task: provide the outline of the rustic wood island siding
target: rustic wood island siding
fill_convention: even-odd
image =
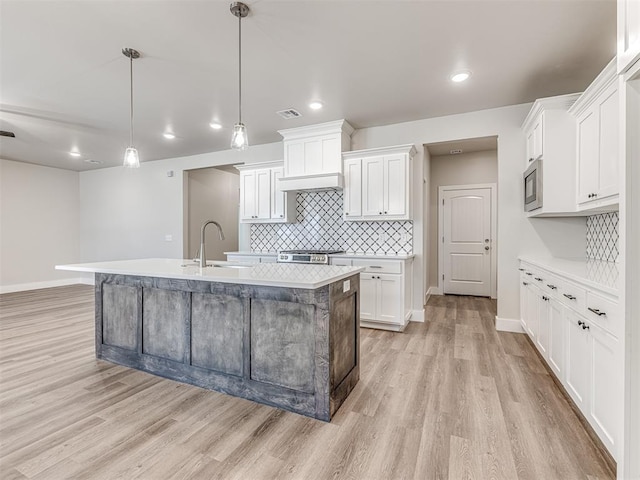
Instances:
[[[359,274],[316,289],[302,289],[234,284],[204,281],[95,273],[96,358],[105,360],[182,382],[267,404],[328,422],[359,381]],[[343,292],[345,284],[351,286]]]

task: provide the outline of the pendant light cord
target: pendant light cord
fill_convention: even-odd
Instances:
[[[239,123],[242,123],[242,75],[241,77],[242,69],[242,52],[241,41],[242,37],[241,32],[241,24],[242,16],[238,14],[239,26],[239,40],[238,44],[239,46]]]
[[[133,61],[133,54],[131,51],[129,56],[130,60],[130,147],[133,147],[133,114],[134,116],[133,109],[133,65],[132,67]]]

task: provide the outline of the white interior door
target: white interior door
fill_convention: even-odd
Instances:
[[[491,187],[459,190],[444,190],[442,196],[444,201],[442,208],[443,220],[442,224],[443,268],[444,279],[443,284],[443,293],[482,296],[491,296],[491,259],[493,252],[491,232]]]

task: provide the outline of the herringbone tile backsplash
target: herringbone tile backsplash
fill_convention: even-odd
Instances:
[[[617,262],[619,253],[619,234],[618,230],[619,218],[618,212],[613,212],[587,217],[586,236],[586,257],[595,260],[601,260],[611,262]]]
[[[262,252],[292,249],[343,250],[349,253],[366,254],[412,254],[413,226],[412,221],[348,222],[343,221],[343,191],[320,191],[318,192],[298,192],[297,197],[297,223],[287,224],[251,224],[250,245],[252,251]]]

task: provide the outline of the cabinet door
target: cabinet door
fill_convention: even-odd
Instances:
[[[525,169],[528,168],[528,165],[535,160],[535,156],[534,149],[535,151],[534,142],[534,134],[533,130],[532,130],[527,133],[526,148],[527,164],[525,168]]]
[[[523,328],[526,334],[528,331],[528,327],[527,323],[528,319],[527,301],[527,290],[528,282],[524,281],[521,281],[520,292],[520,313],[521,323]]]
[[[288,140],[284,142],[284,171],[287,177],[303,175],[305,166],[305,146],[303,140]]]
[[[362,273],[360,275],[360,318],[364,320],[369,320],[376,319],[376,315],[377,295],[376,291],[378,283],[374,275]]]
[[[384,200],[383,209],[383,215],[403,217],[407,216],[408,212],[408,181],[407,177],[408,173],[407,155],[399,155],[385,156],[384,161],[383,182],[384,180],[383,196]]]
[[[270,169],[255,170],[256,180],[256,191],[255,195],[256,201],[256,215],[258,219],[271,219],[271,173]]]
[[[403,324],[404,320],[403,316],[402,301],[402,285],[400,275],[383,275],[377,275],[379,284],[378,307],[378,320],[390,323]]]
[[[550,325],[549,305],[550,301],[548,296],[544,295],[540,290],[537,294],[538,328],[535,342],[538,349],[545,360],[548,360],[549,337]]]
[[[241,220],[251,220],[256,218],[256,190],[255,186],[256,178],[255,171],[244,171],[240,173],[240,216]]]
[[[538,316],[539,312],[538,303],[538,294],[537,296],[538,289],[531,284],[527,285],[527,315],[528,319],[527,322],[528,330],[527,332],[534,343],[534,345],[536,340],[538,327]]]
[[[270,217],[273,219],[280,219],[285,217],[285,206],[286,204],[285,199],[286,195],[284,192],[277,190],[278,179],[282,177],[284,169],[281,167],[279,168],[273,168],[271,171],[271,210]]]
[[[540,115],[540,116],[533,128],[533,153],[534,159],[538,159],[543,157],[544,151],[543,124],[544,120],[544,113]]]
[[[347,159],[344,163],[344,175],[345,179],[344,192],[344,213],[345,219],[354,218],[360,218],[362,215],[362,159]]]
[[[594,199],[588,195],[596,194],[598,189],[599,165],[599,147],[598,142],[599,134],[598,111],[592,108],[578,118],[578,128],[577,132],[578,140],[578,190],[577,197],[578,203],[582,203]]]
[[[599,149],[599,170],[597,199],[617,194],[619,194],[619,109],[617,84],[614,82],[604,93],[598,105],[599,113],[599,130],[600,134],[599,138],[600,142]]]
[[[587,403],[587,399],[589,386],[589,333],[581,327],[585,319],[579,315],[567,309],[567,327],[566,347],[567,353],[566,358],[567,362],[566,367],[566,382],[565,386],[568,392],[578,407],[583,411]]]
[[[617,360],[617,353],[621,347],[615,338],[593,324],[589,324],[590,349],[589,364],[591,382],[589,408],[587,417],[603,442],[616,459],[618,455],[619,428],[621,417],[622,403],[620,399],[623,394],[620,364]]]
[[[566,322],[564,316],[565,307],[559,302],[555,300],[551,300],[548,304],[549,335],[548,354],[548,362],[558,379],[563,380],[564,376],[564,362],[565,349],[564,342]]]
[[[379,217],[383,215],[383,209],[384,205],[383,194],[384,157],[380,156],[363,158],[362,163],[362,213],[363,217]]]

